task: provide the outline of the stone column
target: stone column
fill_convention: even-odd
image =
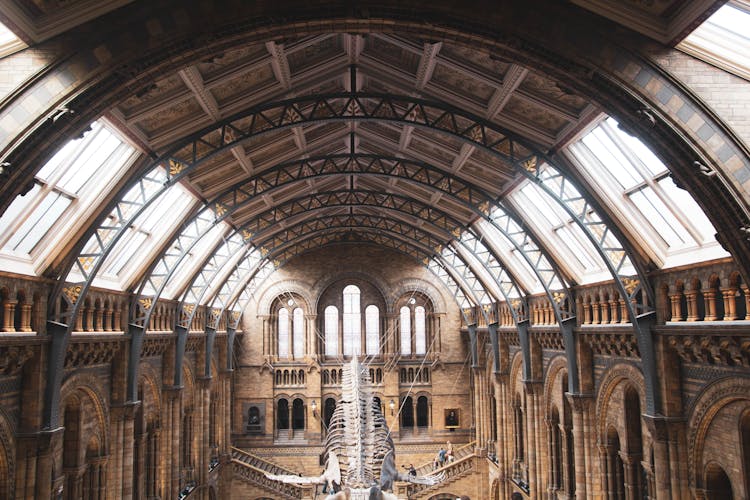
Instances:
[[[657,499],[665,499],[672,498],[670,470],[672,466],[670,462],[668,436],[668,425],[666,421],[663,417],[656,417],[645,415],[644,419],[653,440],[654,473],[656,494]]]
[[[724,305],[724,321],[731,321],[736,319],[737,314],[735,297],[736,297],[739,291],[735,288],[732,287],[728,288],[721,288],[722,297]]]
[[[575,468],[576,498],[587,498],[587,472],[592,472],[587,470],[585,458],[586,450],[586,428],[587,414],[591,402],[593,398],[589,395],[565,393],[571,406],[573,421],[573,437]]]
[[[32,310],[32,305],[28,303],[21,304],[21,331],[26,332],[32,332],[31,322]]]
[[[18,301],[12,300],[7,300],[2,303],[4,316],[3,317],[2,331],[7,332],[15,332],[14,322],[15,314],[15,309]]]
[[[123,438],[122,442],[123,450],[122,493],[122,499],[127,500],[132,498],[133,494],[134,453],[134,424],[135,410],[137,405],[142,404],[140,402],[133,404],[126,404],[123,408]]]

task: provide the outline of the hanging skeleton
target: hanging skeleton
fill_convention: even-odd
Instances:
[[[303,477],[291,475],[267,475],[268,479],[297,484],[327,484],[327,490],[330,494],[342,488],[353,494],[371,493],[373,498],[396,498],[384,492],[392,491],[394,481],[404,481],[423,484],[436,484],[444,479],[443,473],[418,477],[398,472],[395,465],[394,446],[379,402],[372,393],[368,371],[359,364],[357,358],[353,357],[352,361],[344,367],[341,398],[330,421],[325,447],[327,459],[325,472],[320,477]],[[332,495],[327,498],[339,498]]]

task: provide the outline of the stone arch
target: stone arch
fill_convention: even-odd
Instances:
[[[15,459],[16,453],[13,429],[7,416],[4,410],[0,407],[0,498],[15,498]]]
[[[89,399],[93,406],[95,413],[95,417],[100,439],[104,452],[107,453],[109,448],[107,438],[107,432],[109,420],[109,411],[108,402],[102,395],[107,393],[102,386],[100,378],[92,374],[80,373],[76,373],[63,382],[61,392],[61,410],[65,405],[67,400],[72,397],[80,398],[81,394]]]
[[[607,420],[609,403],[615,390],[623,383],[628,383],[637,391],[641,409],[646,408],[646,404],[644,390],[645,384],[643,376],[640,369],[632,365],[621,363],[616,365],[606,372],[602,379],[596,400],[596,420],[599,439],[603,439],[606,435]]]
[[[189,361],[185,360],[182,365],[182,374],[183,382],[182,395],[183,407],[188,408],[192,406],[194,399],[194,381],[195,379],[192,367]]]
[[[750,409],[750,379],[733,377],[720,379],[708,385],[696,398],[694,403],[687,413],[689,415],[687,429],[688,429],[687,442],[689,452],[688,459],[688,477],[689,485],[694,488],[701,488],[705,486],[704,468],[709,464],[704,464],[705,460],[704,453],[710,425],[722,409],[733,403],[740,402],[746,403]]]
[[[518,392],[523,392],[523,388],[519,386],[523,383],[522,377],[523,357],[520,350],[516,352],[511,361],[509,381],[510,381],[511,394]]]
[[[311,294],[312,286],[311,284],[298,280],[284,280],[270,284],[261,291],[255,310],[260,311],[270,311],[273,302],[280,296],[287,293],[291,293],[301,298],[304,303],[303,309],[309,313],[313,311],[312,305],[315,303],[315,295]]]
[[[160,378],[153,367],[147,363],[141,363],[140,370],[140,383],[142,383],[144,388],[144,400],[146,395],[148,396],[146,401],[152,405],[151,410],[159,416],[161,412],[161,391],[159,382]],[[146,402],[142,402],[143,405]]]
[[[325,291],[338,282],[344,282],[348,280],[360,280],[368,283],[377,289],[384,301],[388,295],[387,290],[391,289],[387,282],[376,275],[370,273],[358,272],[351,272],[342,274],[331,274],[322,277],[311,290],[311,295],[315,297],[315,307],[312,311],[318,311],[321,306],[320,301]],[[386,300],[386,305],[389,303]]]
[[[398,298],[414,291],[421,293],[427,297],[431,301],[433,309],[433,313],[446,313],[446,304],[443,295],[435,285],[426,281],[416,278],[407,278],[396,282],[390,290],[392,292],[386,298],[390,313],[394,312],[393,308]]]
[[[544,383],[544,399],[543,399],[545,411],[552,407],[554,394],[555,385],[558,375],[564,372],[567,375],[567,361],[564,355],[557,355],[548,363]],[[563,393],[567,391],[567,387],[563,387],[563,392],[562,397],[566,397]]]

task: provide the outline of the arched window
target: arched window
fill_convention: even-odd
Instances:
[[[277,406],[277,429],[282,430],[289,429],[289,412],[288,401],[285,399],[279,399]]]
[[[289,314],[287,308],[281,308],[278,312],[278,356],[281,358],[289,358]]]
[[[417,419],[416,423],[418,427],[428,427],[429,421],[429,411],[428,398],[425,396],[420,396],[417,400],[416,414]]]
[[[354,285],[347,285],[343,291],[343,353],[347,356],[357,355],[361,354],[361,324],[360,301],[360,289]]]
[[[304,403],[301,398],[297,398],[293,401],[292,416],[292,429],[305,429],[305,420]]]
[[[706,477],[705,482],[706,486],[705,497],[707,500],[734,499],[731,482],[728,476],[721,466],[715,463],[711,463],[706,469]]]
[[[304,314],[302,308],[295,308],[293,312],[293,354],[294,358],[299,359],[304,356]]]
[[[380,351],[380,340],[379,317],[379,310],[377,306],[373,305],[368,305],[365,310],[366,349],[366,355],[378,355]]]
[[[338,356],[338,309],[333,305],[325,307],[325,356]]]
[[[401,417],[401,428],[412,428],[414,425],[414,419],[412,398],[408,396],[402,400]]]
[[[324,424],[327,429],[330,425],[330,423],[334,413],[336,406],[336,400],[333,398],[328,398],[325,400],[324,417]]]
[[[400,310],[400,333],[401,355],[410,355],[412,351],[411,350],[411,317],[409,307],[403,306]]]
[[[425,315],[425,308],[421,306],[417,306],[415,309],[414,327],[415,343],[415,353],[418,355],[422,355],[426,354],[426,338]]]

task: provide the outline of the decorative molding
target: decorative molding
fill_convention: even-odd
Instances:
[[[750,366],[750,337],[721,336],[707,335],[673,335],[668,337],[668,344],[674,348],[680,358],[684,361],[690,363],[703,363],[707,364],[734,367],[739,366],[746,367]]]
[[[121,338],[108,341],[103,340],[80,342],[73,342],[69,344],[66,354],[64,368],[76,368],[84,366],[110,363],[116,353],[120,350]]]

